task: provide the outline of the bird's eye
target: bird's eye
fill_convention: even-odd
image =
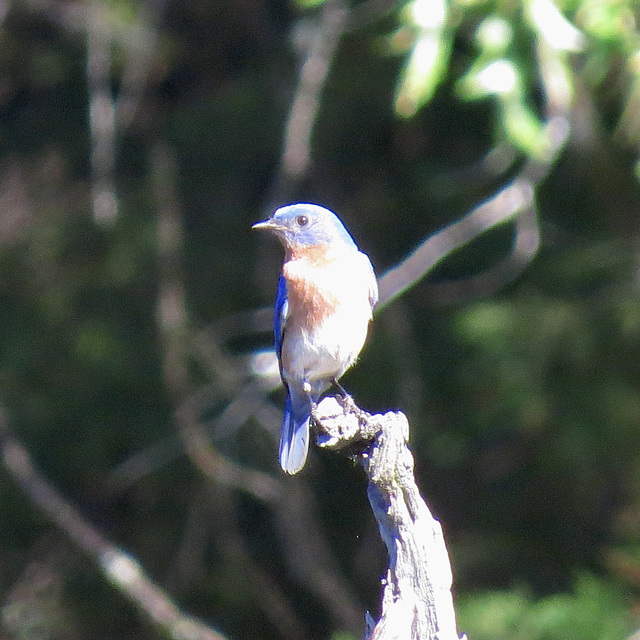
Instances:
[[[299,227],[304,227],[308,225],[309,221],[308,217],[304,215],[300,215],[296,218],[296,222]]]

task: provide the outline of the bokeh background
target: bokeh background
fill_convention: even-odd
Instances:
[[[403,261],[426,237],[456,221],[521,177],[534,191],[525,238],[514,216],[443,256],[421,281],[379,311],[360,362],[342,381],[368,411],[402,409],[410,418],[418,484],[445,531],[452,558],[459,626],[473,640],[615,640],[629,636],[640,617],[640,14],[636,0],[326,0],[146,0],[0,0],[0,393],[7,423],[2,430],[28,451],[40,475],[93,530],[132,556],[176,605],[231,639],[346,639],[362,637],[366,608],[376,614],[387,557],[366,502],[364,474],[346,458],[315,450],[301,475],[284,479],[275,464],[282,396],[270,368],[270,314],[282,253],[276,242],[249,229],[279,205],[302,199],[336,210],[381,275]],[[72,539],[76,520],[61,528],[5,466],[0,473],[0,639],[170,638]]]

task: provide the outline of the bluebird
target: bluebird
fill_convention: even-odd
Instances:
[[[274,326],[275,344],[282,380],[287,392],[279,453],[280,465],[286,473],[295,474],[304,466],[308,452],[311,411],[325,390],[339,379],[356,360],[364,344],[373,310],[378,298],[377,281],[369,258],[359,250],[339,218],[330,210],[314,204],[295,204],[279,208],[270,219],[253,225],[253,229],[263,229],[273,232],[281,241],[286,251],[276,297]]]

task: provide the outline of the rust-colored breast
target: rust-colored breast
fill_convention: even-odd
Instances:
[[[283,274],[287,282],[287,288],[289,308],[289,316],[288,323],[307,330],[312,330],[323,323],[326,318],[336,311],[338,303],[330,288],[330,281],[326,277],[327,269],[331,269],[331,261],[327,258],[327,246],[315,246],[311,247],[292,247],[287,261],[283,268]]]
[[[291,244],[287,247],[286,254],[286,261],[300,261],[312,266],[316,266],[320,267],[328,264],[332,261],[328,258],[329,246],[325,244],[311,245]]]

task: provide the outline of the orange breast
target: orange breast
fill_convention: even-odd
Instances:
[[[327,286],[322,276],[322,269],[330,263],[327,257],[327,247],[297,247],[292,250],[289,257],[283,268],[283,274],[287,282],[287,288],[289,308],[289,322],[304,329],[310,330],[319,325],[330,315],[336,311],[338,305],[338,301]]]

